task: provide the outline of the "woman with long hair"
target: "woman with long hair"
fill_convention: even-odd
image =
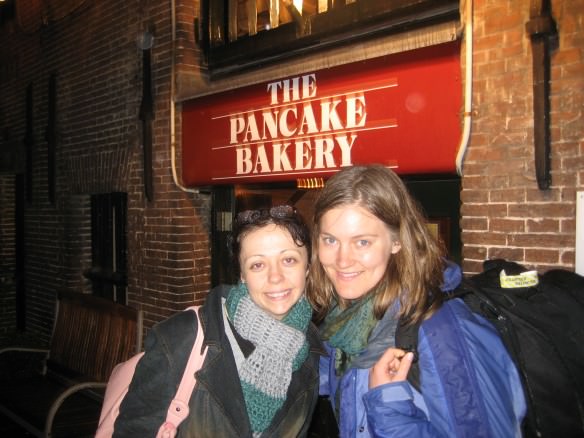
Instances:
[[[329,396],[343,437],[391,436],[498,437],[520,436],[520,424],[525,412],[525,404],[518,373],[494,327],[481,317],[472,313],[460,299],[445,300],[445,291],[454,290],[461,280],[460,267],[445,261],[443,247],[430,231],[418,206],[399,177],[392,171],[380,165],[345,167],[326,183],[315,204],[311,272],[307,296],[316,311],[328,355],[320,361],[321,393]],[[404,345],[395,345],[398,330],[411,325],[417,329],[417,351],[408,351]],[[414,361],[419,369],[419,385],[410,383],[408,375]]]

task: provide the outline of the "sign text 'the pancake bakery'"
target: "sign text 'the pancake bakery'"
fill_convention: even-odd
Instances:
[[[308,74],[302,76],[269,83],[267,87],[269,106],[230,115],[230,145],[236,147],[236,175],[280,172],[303,171],[315,169],[337,168],[351,165],[351,150],[357,137],[357,129],[365,126],[367,116],[364,92],[352,92],[318,98],[316,74]],[[335,156],[340,158],[337,163]]]

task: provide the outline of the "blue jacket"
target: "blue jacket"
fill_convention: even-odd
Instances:
[[[460,298],[447,301],[432,317],[422,323],[419,330],[418,349],[421,383],[421,394],[406,381],[385,384],[371,390],[368,389],[369,368],[351,368],[338,380],[331,359],[334,355],[334,348],[326,344],[328,355],[320,359],[320,393],[334,399],[339,388],[342,394],[339,404],[339,429],[342,437],[520,437],[521,422],[525,414],[526,407],[519,375],[498,334],[493,326],[480,316],[472,313]],[[445,273],[446,290],[460,281],[460,270],[451,266]]]

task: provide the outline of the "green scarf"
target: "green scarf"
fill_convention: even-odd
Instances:
[[[274,416],[284,403],[293,371],[297,370],[307,358],[309,351],[309,346],[306,340],[306,333],[313,311],[304,296],[294,305],[282,320],[277,320],[255,304],[250,297],[246,285],[240,282],[238,285],[231,288],[225,304],[228,316],[238,333],[253,344],[255,348],[249,357],[245,359],[238,369],[248,416],[254,433],[260,433],[269,427]]]
[[[373,313],[373,295],[371,294],[363,298],[354,302],[347,308],[342,311],[337,302],[326,317],[321,329],[321,334],[324,339],[329,341],[330,345],[336,348],[335,367],[337,371],[338,375],[342,375],[350,366],[353,359],[363,352],[367,345],[370,334],[373,329],[378,322]]]

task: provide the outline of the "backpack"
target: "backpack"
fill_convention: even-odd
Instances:
[[[527,413],[522,426],[524,437],[584,437],[584,277],[566,270],[554,269],[536,277],[537,284],[510,288],[501,287],[500,273],[504,270],[507,276],[517,276],[529,270],[516,263],[499,259],[484,261],[484,272],[465,279],[460,286],[449,294],[449,298],[461,298],[472,311],[482,316],[495,326],[521,376],[527,407]],[[396,344],[413,350],[417,345],[418,326],[399,323]],[[419,389],[419,370],[415,363],[408,377],[413,386]]]
[[[179,424],[190,414],[188,404],[196,382],[195,372],[201,368],[208,348],[202,349],[204,335],[202,330],[198,330],[196,339],[192,349],[183,375],[175,396],[171,402],[167,412],[166,421],[161,425],[156,438],[171,438],[175,437]],[[120,410],[120,406],[127,392],[137,364],[144,354],[142,351],[128,360],[117,365],[113,370],[107,384],[98,427],[95,438],[108,438],[113,435],[115,422]],[[198,314],[199,306],[193,306],[186,309],[196,312],[196,320],[198,325]]]

